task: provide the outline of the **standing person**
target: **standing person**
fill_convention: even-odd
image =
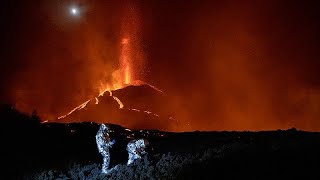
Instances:
[[[140,159],[143,154],[146,154],[145,150],[146,146],[150,143],[147,140],[143,139],[139,139],[137,140],[133,140],[128,143],[127,147],[128,155],[129,155],[127,165],[131,164],[132,163],[137,159]]]
[[[108,173],[108,170],[110,162],[110,154],[109,150],[115,142],[114,139],[112,142],[111,140],[108,132],[109,128],[107,125],[103,124],[101,124],[99,129],[96,135],[96,141],[99,153],[103,156],[102,173],[104,174]]]

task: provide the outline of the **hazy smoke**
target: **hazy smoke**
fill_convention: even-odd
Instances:
[[[270,1],[263,3],[240,2],[226,3],[206,3],[186,4],[182,7],[169,8],[169,3],[157,3],[157,12],[152,8],[157,26],[152,28],[152,43],[157,43],[157,50],[152,50],[152,57],[164,61],[159,64],[155,64],[151,71],[156,78],[171,79],[160,83],[175,99],[178,119],[183,119],[185,126],[181,129],[224,130],[247,130],[284,129],[294,127],[309,130],[318,130],[319,106],[317,84],[313,66],[320,64],[315,61],[316,54],[314,38],[316,30],[312,28],[317,21],[311,17],[315,11],[311,5],[291,4],[279,3],[275,1]],[[169,18],[164,22],[162,18],[156,18],[165,11]]]
[[[253,2],[198,2],[172,1],[125,2],[85,1],[79,5],[83,10],[83,17],[75,20],[62,13],[64,5],[52,3],[48,5],[41,3],[38,12],[30,7],[27,14],[28,23],[9,27],[19,32],[19,36],[14,39],[18,45],[9,45],[8,49],[17,49],[17,55],[8,57],[19,59],[14,66],[8,91],[12,102],[16,102],[19,108],[29,112],[36,108],[45,117],[56,117],[72,109],[98,93],[100,83],[112,81],[114,72],[120,68],[119,60],[122,38],[129,36],[133,63],[133,79],[142,79],[163,89],[172,100],[175,115],[182,123],[178,130],[254,130],[286,128],[295,127],[307,130],[319,130],[319,85],[318,74],[319,60],[318,48],[317,9],[314,4],[282,3],[277,1]]]

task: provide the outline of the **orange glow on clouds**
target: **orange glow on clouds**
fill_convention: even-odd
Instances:
[[[314,28],[316,23],[312,21],[313,12],[305,13],[302,7],[277,1],[265,1],[257,3],[247,2],[205,1],[207,2],[188,1],[183,6],[175,1],[100,1],[96,3],[84,3],[85,11],[81,10],[79,18],[71,17],[67,10],[67,20],[62,13],[55,12],[54,1],[48,1],[49,14],[45,11],[49,18],[39,18],[38,13],[29,13],[34,15],[35,22],[29,23],[30,18],[23,19],[25,29],[7,39],[15,38],[20,40],[11,48],[19,60],[7,79],[10,83],[3,86],[10,101],[20,110],[26,112],[36,109],[43,120],[52,120],[62,115],[83,110],[92,105],[102,106],[104,101],[102,95],[111,99],[111,105],[115,104],[115,110],[135,112],[156,117],[165,114],[154,110],[169,107],[175,114],[167,113],[165,118],[179,121],[180,125],[172,130],[260,130],[296,128],[306,130],[320,131],[320,82],[318,77],[319,55],[315,40],[318,33]],[[151,82],[165,90],[169,102],[152,109],[131,106],[128,99],[113,91],[131,85],[142,85],[142,81]],[[11,60],[11,51],[8,56],[7,61]],[[119,120],[115,116],[114,120],[117,124]]]

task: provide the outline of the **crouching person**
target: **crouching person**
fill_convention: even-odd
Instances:
[[[142,155],[146,154],[146,150],[145,152],[146,146],[150,143],[147,140],[143,139],[136,139],[138,140],[133,140],[128,143],[127,147],[128,155],[129,155],[127,165],[131,164],[132,163],[137,159],[140,159]]]
[[[112,141],[111,140],[108,132],[109,128],[107,125],[103,124],[101,124],[99,129],[96,135],[96,141],[99,153],[103,156],[102,173],[104,174],[108,173],[108,170],[110,162],[110,154],[109,150],[115,142],[115,141],[110,142]]]

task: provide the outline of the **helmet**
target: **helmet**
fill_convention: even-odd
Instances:
[[[100,126],[100,128],[104,131],[105,131],[109,130],[109,126],[102,123]]]

